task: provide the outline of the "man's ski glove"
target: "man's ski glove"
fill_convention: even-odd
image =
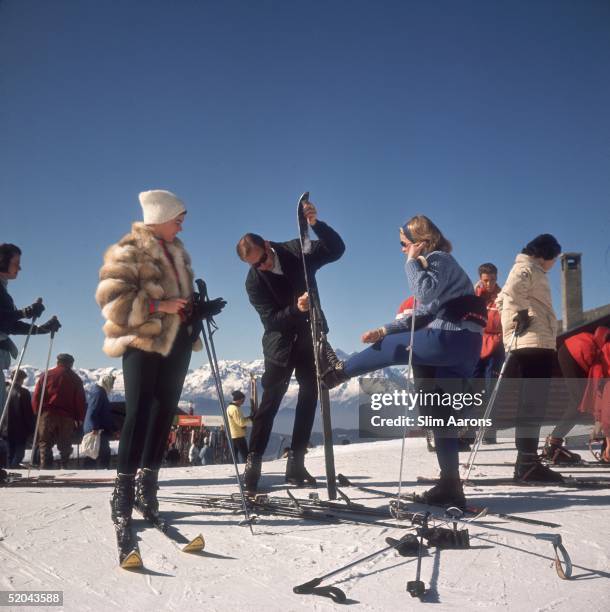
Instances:
[[[44,305],[43,305],[42,301],[37,301],[21,310],[22,318],[38,318],[42,313],[45,309]]]
[[[525,309],[517,312],[517,313],[513,318],[516,324],[515,329],[515,336],[519,337],[525,334],[529,328],[531,323],[531,319],[528,314],[528,311]]]
[[[46,322],[36,328],[36,334],[40,334],[55,333],[62,327],[58,319],[54,316]]]
[[[199,319],[206,319],[218,315],[228,303],[222,298],[217,298],[209,301],[202,301],[199,299],[196,300],[194,306],[194,311]]]

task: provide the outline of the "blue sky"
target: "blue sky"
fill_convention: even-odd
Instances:
[[[300,193],[308,189],[322,217],[340,232],[348,247],[342,260],[319,273],[320,289],[334,344],[348,351],[358,349],[360,332],[389,320],[407,292],[396,228],[414,213],[430,215],[453,243],[456,257],[474,280],[479,262],[495,261],[502,281],[522,245],[541,232],[554,233],[566,251],[583,251],[585,309],[610,302],[610,3],[603,0],[480,1],[190,1],[0,0],[0,241],[16,242],[24,250],[22,274],[8,288],[18,304],[25,305],[40,295],[65,324],[53,350],[73,353],[81,367],[121,364],[102,354],[102,318],[93,298],[103,251],[141,217],[137,192],[156,187],[170,189],[184,199],[189,211],[182,237],[193,258],[196,274],[206,279],[212,296],[221,295],[230,303],[220,318],[216,345],[220,358],[251,359],[261,356],[261,325],[244,292],[245,265],[234,254],[235,241],[248,230],[278,241],[296,237],[295,205]],[[26,362],[41,367],[46,359],[47,339],[35,338]],[[551,273],[556,312],[561,316],[558,269]],[[203,364],[202,355],[193,358],[192,368]]]

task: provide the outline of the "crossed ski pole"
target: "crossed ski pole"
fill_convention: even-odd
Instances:
[[[205,323],[202,329],[202,335],[211,370],[214,379],[216,390],[220,405],[229,449],[235,470],[236,479],[238,484],[240,494],[246,523],[248,524],[251,534],[254,535],[252,520],[249,514],[248,507],[239,473],[238,465],[233,446],[230,437],[230,431],[225,402],[219,370],[215,347],[213,340],[213,335],[218,328],[212,316],[205,318]],[[201,300],[205,301],[209,301],[206,283],[201,279],[197,279],[195,282],[199,291]]]
[[[467,462],[465,466],[466,471],[463,480],[467,481],[470,476],[477,455],[487,428],[485,424],[490,417],[496,401],[501,382],[505,374],[506,367],[507,367],[517,334],[517,328],[514,329],[502,367],[495,385],[486,407],[481,424],[479,428],[471,451]]]
[[[24,356],[37,319],[39,317],[33,316],[25,341],[17,362],[14,372],[18,372],[21,367]],[[0,417],[0,431],[1,431],[7,418],[9,402],[16,382],[17,377],[15,374],[12,378],[9,390],[4,405],[2,414]],[[42,304],[42,298],[37,298],[36,303]]]
[[[417,544],[414,534],[409,533],[397,540],[390,538],[386,538],[387,546],[366,556],[351,562],[324,575],[313,579],[300,585],[295,586],[292,591],[296,594],[311,594],[329,597],[337,603],[345,603],[347,599],[345,593],[340,588],[332,586],[318,586],[324,581],[357,565],[384,553],[392,549],[396,549],[403,556],[412,556],[414,548],[414,543]]]
[[[44,375],[37,415],[35,428],[32,445],[30,461],[28,467],[27,478],[30,478],[30,474],[38,441],[38,435],[41,417],[43,409],[47,381],[50,362],[55,335],[56,331],[51,331],[50,335],[49,348],[46,362]],[[42,457],[39,456],[39,465],[42,465]]]

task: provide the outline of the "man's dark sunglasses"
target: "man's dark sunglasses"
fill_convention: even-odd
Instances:
[[[268,258],[268,254],[267,250],[265,250],[262,255],[257,262],[253,263],[252,265],[255,269],[259,269],[261,267],[260,266],[264,265]]]

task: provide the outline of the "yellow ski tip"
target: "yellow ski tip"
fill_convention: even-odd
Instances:
[[[205,545],[205,541],[202,535],[198,535],[181,549],[184,552],[190,552],[188,553],[198,552],[204,549]]]
[[[120,565],[124,569],[137,569],[143,567],[143,562],[140,554],[136,551],[132,551],[124,558]]]

